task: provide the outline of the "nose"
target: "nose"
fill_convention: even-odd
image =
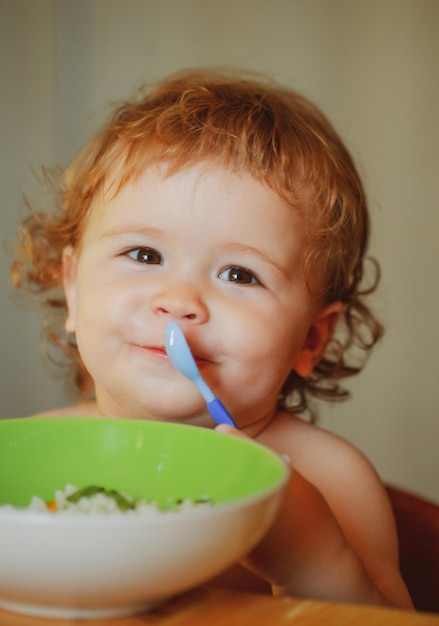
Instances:
[[[151,300],[151,306],[154,312],[159,315],[168,316],[170,320],[186,320],[196,324],[200,324],[209,320],[209,312],[207,307],[198,288],[193,283],[179,283],[177,284],[169,285],[153,296]]]

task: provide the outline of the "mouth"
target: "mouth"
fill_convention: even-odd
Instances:
[[[140,346],[140,348],[156,355],[163,358],[168,358],[168,356],[166,351],[164,347],[144,346]]]
[[[158,346],[138,345],[138,348],[143,351],[149,353],[162,359],[170,360],[164,346]],[[214,363],[211,359],[193,354],[193,357],[198,368],[201,370],[208,365]]]
[[[168,359],[169,358],[165,348],[166,347],[148,346],[139,345],[138,347],[143,350],[158,356],[159,357]],[[199,356],[193,355],[196,362],[199,365],[205,364],[211,362],[210,360]]]

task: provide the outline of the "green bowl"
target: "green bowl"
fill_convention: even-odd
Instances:
[[[251,441],[205,429],[168,423],[121,419],[71,418],[21,418],[0,421],[0,504],[9,504],[19,508],[2,507],[0,513],[0,604],[11,610],[39,615],[71,618],[117,616],[151,608],[169,597],[207,581],[247,554],[261,539],[273,522],[290,470],[274,452]],[[82,487],[94,484],[131,494],[136,498],[152,500],[165,510],[174,499],[198,499],[208,496],[214,502],[212,507],[142,516],[93,514],[37,513],[25,509],[34,495],[50,501],[56,491],[69,483]]]

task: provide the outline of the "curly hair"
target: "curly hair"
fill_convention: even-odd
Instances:
[[[74,340],[64,329],[67,308],[62,287],[62,253],[65,246],[78,246],[92,201],[100,194],[116,195],[129,181],[135,180],[148,166],[158,163],[165,164],[170,174],[204,160],[212,161],[234,170],[242,168],[275,191],[302,214],[306,230],[304,265],[308,284],[326,303],[341,301],[344,305],[344,313],[321,359],[309,377],[301,378],[293,371],[284,384],[278,406],[297,413],[309,409],[312,396],[333,401],[343,399],[349,395],[339,381],[361,370],[372,348],[382,335],[383,328],[366,303],[367,296],[376,289],[380,266],[372,259],[374,277],[367,288],[363,286],[369,231],[369,217],[365,192],[350,154],[330,122],[314,104],[297,92],[258,77],[215,70],[185,71],[169,77],[150,90],[142,90],[135,98],[119,104],[108,122],[89,142],[65,171],[44,170],[45,181],[54,197],[54,210],[48,213],[31,210],[21,226],[19,242],[11,273],[13,286],[39,297],[44,310],[43,331],[46,352],[51,360],[66,367],[69,396],[85,397],[93,393],[93,383],[82,361]],[[315,278],[317,270],[325,278],[317,284]]]

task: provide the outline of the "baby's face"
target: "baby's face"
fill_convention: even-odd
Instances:
[[[181,325],[204,378],[228,409],[239,426],[254,431],[272,417],[281,387],[300,355],[317,310],[306,284],[301,263],[303,234],[300,216],[269,188],[245,173],[239,175],[228,170],[204,164],[186,169],[165,179],[159,168],[147,169],[137,182],[127,184],[117,196],[93,208],[78,252],[67,250],[65,256],[65,286],[69,309],[67,329],[75,332],[80,353],[95,383],[98,403],[103,413],[122,417],[151,418],[211,425],[204,402],[192,382],[183,377],[170,363],[164,349],[165,327],[170,320],[177,320]]]

